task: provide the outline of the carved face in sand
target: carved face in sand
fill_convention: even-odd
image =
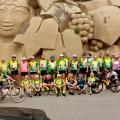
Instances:
[[[19,31],[24,23],[28,20],[29,16],[29,8],[27,0],[0,0],[0,36],[7,37],[14,37]]]

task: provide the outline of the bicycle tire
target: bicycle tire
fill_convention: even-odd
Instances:
[[[109,86],[109,87],[111,91],[115,93],[120,92],[120,81],[117,82],[113,83]]]
[[[91,90],[94,91],[95,94],[100,94],[98,93],[102,92],[103,88],[103,82],[101,81],[97,81],[93,82],[94,83],[90,86],[92,86],[93,84],[94,88],[91,87]],[[100,87],[101,84],[101,89]],[[98,88],[99,88],[99,89],[98,90]]]
[[[2,103],[2,92],[0,90],[0,103]]]
[[[18,91],[15,91],[14,94],[11,95],[14,96],[15,96],[19,94],[20,90],[19,88]],[[11,94],[11,92],[10,94],[11,89],[10,88],[7,94],[9,97]]]
[[[15,87],[12,87],[10,91],[10,99],[11,99],[11,101],[15,102],[15,103],[19,103],[22,102],[24,100],[25,96],[23,95],[24,92],[23,91],[21,88],[15,88]],[[19,92],[18,94],[16,94],[16,96],[13,93],[15,90],[18,90]],[[19,89],[19,90],[18,89]]]

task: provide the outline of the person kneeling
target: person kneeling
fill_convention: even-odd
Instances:
[[[45,95],[52,95],[52,92],[54,85],[53,79],[51,75],[45,75],[45,79],[43,81],[43,87],[45,91]]]
[[[92,71],[90,74],[90,77],[88,77],[88,82],[89,92],[90,96],[94,91],[93,90],[94,87],[95,89],[95,87],[94,83],[97,79]]]
[[[74,95],[73,89],[74,91],[76,88],[77,82],[73,75],[74,74],[69,73],[67,78],[66,79],[66,83],[69,90],[69,94],[72,95]]]
[[[28,93],[26,94],[30,97],[32,97],[32,84],[31,80],[30,80],[28,75],[26,75],[24,80],[22,80],[21,85],[22,89],[26,92],[24,93]]]
[[[79,95],[83,94],[81,93],[86,94],[87,84],[86,85],[86,80],[84,79],[78,79],[77,84],[77,89],[79,90],[78,95]]]
[[[35,75],[34,78],[34,87],[33,85],[34,91],[34,96],[38,96],[37,95],[41,96],[42,83],[42,82],[39,77],[39,75]]]
[[[63,96],[66,96],[65,92],[66,88],[66,84],[64,79],[62,79],[60,74],[58,74],[56,79],[54,81],[55,91],[57,96],[57,98],[62,91]]]

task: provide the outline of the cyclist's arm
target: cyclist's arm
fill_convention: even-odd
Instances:
[[[68,81],[67,77],[66,80],[66,84],[70,84]]]
[[[87,65],[87,71],[88,73],[89,66],[88,62]]]
[[[75,78],[74,81],[75,83],[72,85],[75,86],[77,85],[77,80]]]
[[[15,81],[13,78],[7,75],[6,77],[11,81]]]

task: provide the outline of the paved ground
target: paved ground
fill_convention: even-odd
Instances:
[[[31,108],[35,108],[44,110],[51,120],[120,120],[120,93],[114,94],[110,92],[106,92],[108,93],[102,93],[98,95],[91,95],[93,96],[87,95],[80,95],[70,96],[64,97],[62,96],[58,98],[55,96],[44,96],[40,97],[26,98],[24,102],[18,104],[12,103],[10,101],[6,103],[0,104],[0,106],[24,107]]]

